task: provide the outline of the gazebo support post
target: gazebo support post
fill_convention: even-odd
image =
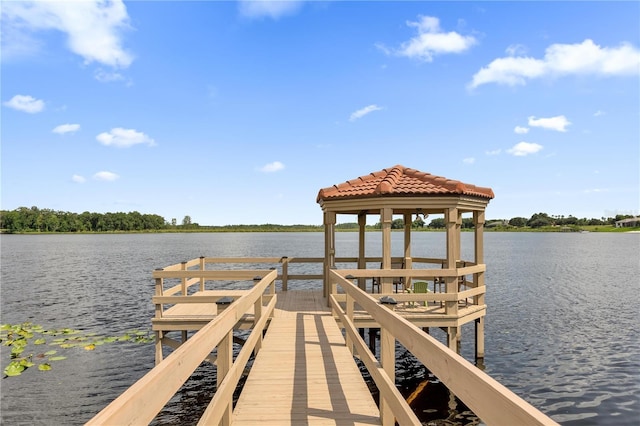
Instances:
[[[391,208],[386,207],[381,209],[381,220],[380,220],[382,227],[382,269],[391,269],[391,230],[393,211]],[[381,280],[381,292],[385,294],[392,293],[392,286],[393,278],[387,277],[383,277]]]
[[[475,261],[476,264],[484,264],[484,256],[483,239],[485,216],[485,211],[474,211],[473,215],[474,225],[474,233],[475,239],[474,243]],[[476,360],[483,359],[485,354],[484,335],[484,323],[485,317],[483,315],[475,321],[475,326]],[[474,280],[476,287],[485,287],[485,272],[480,272],[475,274]],[[485,305],[485,295],[483,291],[481,295],[475,296],[477,305]]]
[[[411,234],[412,220],[411,222],[412,214],[410,213],[406,213],[403,215],[404,229],[404,269],[412,269],[411,246]],[[404,285],[404,290],[411,288],[411,280],[412,279],[408,278],[403,281]]]
[[[332,267],[335,267],[335,234],[336,212],[324,212],[324,219],[325,245],[323,274],[324,273],[323,293],[328,305],[330,305],[329,295],[331,287],[329,279],[329,272]]]
[[[460,256],[460,232],[461,216],[457,208],[449,208],[445,210],[445,220],[447,244],[446,251],[446,261],[447,269],[451,270],[455,270]],[[448,347],[457,352],[458,346],[458,327],[447,327],[447,337]],[[451,294],[458,293],[458,277],[454,276],[445,277],[446,293]],[[445,301],[445,311],[446,315],[458,316],[458,301]]]
[[[365,237],[366,229],[366,212],[362,212],[358,214],[359,236],[358,266],[358,269],[366,269]],[[358,280],[358,287],[366,292],[366,278],[360,277]]]

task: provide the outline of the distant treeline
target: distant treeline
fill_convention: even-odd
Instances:
[[[155,231],[164,229],[168,226],[162,216],[151,214],[142,214],[136,211],[127,213],[93,213],[89,212],[77,213],[57,211],[46,209],[20,207],[11,211],[0,210],[0,229],[7,233],[38,232],[76,232]]]
[[[46,209],[21,207],[12,211],[0,210],[0,230],[5,233],[50,232],[77,233],[82,232],[255,232],[315,232],[322,231],[322,225],[279,225],[275,224],[247,225],[204,226],[192,222],[190,216],[185,216],[180,226],[174,218],[169,223],[161,215],[149,214],[142,214],[138,212],[96,213],[87,212],[79,213],[57,211]],[[588,226],[613,226],[616,221],[633,217],[629,215],[618,215],[606,218],[577,218],[573,216],[551,215],[544,213],[536,213],[529,218],[515,217],[510,219],[488,220],[485,224],[486,228],[499,230],[544,229],[552,227],[577,228]],[[426,230],[431,229],[435,230],[445,228],[444,218],[433,218],[428,224],[419,216],[412,224],[412,228]],[[358,223],[343,223],[336,225],[336,229],[342,231],[358,230]],[[473,218],[462,218],[462,229],[474,227]],[[392,221],[391,229],[402,229],[404,225],[403,219],[396,219]],[[365,227],[370,230],[381,229],[381,223]]]

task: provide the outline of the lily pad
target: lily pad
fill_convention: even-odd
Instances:
[[[57,356],[53,357],[51,357],[50,356],[49,361],[56,361],[63,360],[67,358],[66,356]]]
[[[33,367],[31,366],[36,365],[28,359],[22,359],[19,363],[26,368]]]
[[[32,342],[36,345],[39,345],[47,343],[45,342],[47,341],[43,338],[38,339],[34,340],[34,342]]]
[[[26,367],[17,362],[14,361],[9,364],[4,370],[4,374],[9,377],[13,376],[17,376],[21,374],[25,369]]]
[[[51,370],[51,365],[47,363],[43,363],[39,365],[38,368],[41,371],[46,371]]]

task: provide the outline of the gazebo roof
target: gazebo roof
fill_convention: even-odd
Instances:
[[[317,202],[328,200],[369,198],[378,197],[446,196],[463,195],[477,197],[489,200],[495,197],[492,189],[473,185],[423,172],[400,165],[396,166],[362,176],[337,185],[321,189],[317,197]]]

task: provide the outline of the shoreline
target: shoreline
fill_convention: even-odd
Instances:
[[[8,232],[0,230],[0,235],[83,235],[106,234],[142,234],[207,233],[316,233],[323,232],[322,228],[315,227],[308,229],[297,227],[294,229],[267,229],[245,229],[239,228],[231,229],[203,228],[191,229],[143,230],[145,231],[92,231],[70,232],[43,232],[37,231],[15,232]],[[627,230],[625,228],[605,227],[596,227],[596,229],[550,229],[546,228],[542,229],[521,228],[509,229],[483,229],[487,233],[496,233],[500,232],[509,233],[563,233],[567,234],[586,233],[640,233],[640,229],[634,228]],[[447,232],[443,229],[412,229],[412,231],[420,233],[425,232]],[[336,232],[357,232],[359,229],[336,229]],[[366,232],[382,232],[378,229],[366,229]],[[473,228],[460,230],[462,232],[474,232]],[[391,232],[403,232],[403,229],[395,229]]]

